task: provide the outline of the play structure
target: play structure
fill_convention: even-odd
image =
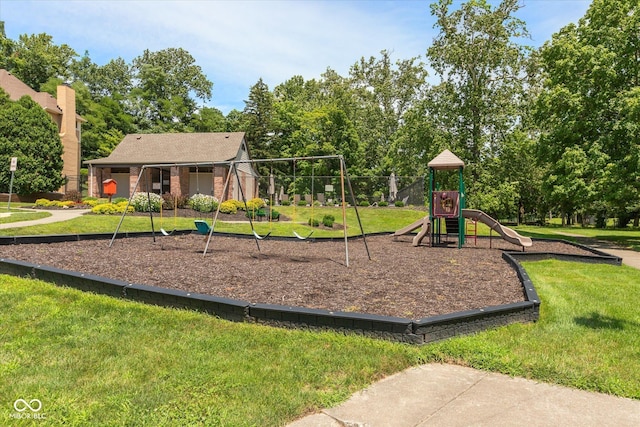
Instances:
[[[532,240],[528,237],[522,236],[512,229],[504,226],[482,211],[473,209],[465,209],[466,198],[463,177],[464,162],[448,150],[444,150],[428,164],[429,170],[429,198],[430,202],[429,215],[395,232],[392,236],[400,236],[408,234],[419,228],[421,229],[413,238],[413,246],[419,246],[424,238],[429,235],[429,245],[434,246],[443,244],[443,239],[454,234],[457,238],[457,245],[460,249],[465,242],[467,219],[471,221],[470,225],[474,231],[474,237],[477,237],[477,222],[483,223],[488,226],[491,232],[496,231],[502,238],[510,243],[518,245],[523,248],[532,246]],[[443,191],[437,188],[437,171],[448,171],[458,171],[458,191],[451,190]]]
[[[313,197],[313,162],[324,160],[333,160],[339,162],[339,176],[342,216],[344,226],[345,264],[349,267],[349,257],[346,212],[347,206],[347,187],[351,198],[350,205],[354,208],[360,231],[369,261],[371,257],[359,213],[354,193],[343,156],[339,155],[327,155],[290,158],[260,159],[238,159],[222,162],[196,163],[150,164],[142,165],[136,182],[130,191],[131,195],[111,240],[108,247],[113,245],[135,193],[143,180],[143,176],[155,168],[178,167],[206,167],[224,166],[228,168],[222,192],[223,198],[218,205],[211,223],[201,220],[195,220],[196,231],[206,236],[206,243],[203,253],[203,257],[207,254],[215,229],[222,203],[228,196],[231,184],[238,190],[242,202],[246,206],[248,200],[258,194],[245,194],[245,188],[246,180],[241,177],[239,171],[245,172],[249,169],[254,170],[253,165],[259,163],[267,164],[282,163],[290,163],[293,171],[293,183],[294,189],[296,184],[296,162],[305,161],[312,163],[311,192]],[[271,231],[261,236],[254,227],[254,215],[248,215],[248,220],[258,251],[261,251],[260,242],[270,236]],[[156,241],[156,235],[150,197],[150,184],[151,180],[146,178],[146,192],[149,199],[149,214],[153,240]],[[294,229],[296,222],[296,205],[294,200],[293,210],[292,233],[293,238],[303,241],[308,239],[314,231],[303,236]],[[160,209],[161,227],[160,231],[163,236],[171,236],[175,231],[175,224],[177,212],[177,205],[174,205],[174,230],[168,232],[162,227],[163,215],[162,206]],[[273,181],[273,166],[269,178],[270,183],[268,192],[272,196],[275,192],[275,185]],[[311,211],[313,217],[313,198],[311,202]]]

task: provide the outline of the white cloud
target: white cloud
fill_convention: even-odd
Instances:
[[[430,1],[216,1],[209,0],[178,1],[77,1],[0,1],[0,20],[5,20],[7,35],[15,39],[20,34],[49,33],[57,44],[66,43],[82,55],[86,49],[94,61],[101,64],[118,57],[130,61],[147,49],[154,51],[179,46],[190,52],[214,86],[213,104],[226,113],[232,108],[241,108],[250,88],[261,77],[271,88],[295,75],[302,75],[305,79],[318,78],[329,66],[343,76],[360,57],[378,56],[381,50],[390,50],[394,60],[424,55],[435,34],[429,8]],[[526,4],[519,16],[525,19],[537,45],[541,44],[538,29],[555,32],[561,26],[583,15],[584,1],[538,0],[524,0]]]

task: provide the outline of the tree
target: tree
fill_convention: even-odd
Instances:
[[[272,122],[273,112],[274,96],[270,91],[267,84],[260,78],[256,84],[251,87],[248,99],[245,103],[244,113],[245,119],[244,123],[246,132],[246,136],[251,145],[252,155],[255,158],[266,158],[270,156],[270,151],[269,147],[273,130]]]
[[[450,12],[451,0],[441,0],[431,6],[432,12],[436,17],[440,32],[427,54],[435,71],[443,80],[443,90],[447,95],[445,108],[450,109],[448,122],[459,145],[465,149],[465,154],[471,161],[481,161],[488,153],[487,148],[499,141],[500,137],[518,121],[519,113],[515,108],[518,104],[518,95],[524,91],[524,71],[527,48],[516,44],[513,40],[527,34],[523,22],[512,16],[520,7],[517,0],[503,0],[495,10],[484,0],[471,0],[460,5],[459,9]]]
[[[206,107],[202,107],[194,113],[191,123],[191,128],[196,132],[223,132],[227,131],[227,124],[224,116],[221,111],[215,108]]]
[[[18,157],[18,170],[15,174],[13,189],[17,194],[30,194],[40,192],[56,191],[63,185],[64,179],[61,174],[63,167],[62,154],[63,150],[57,127],[46,112],[34,101],[26,95],[17,101],[11,101],[6,93],[0,89],[0,163],[8,165],[11,157]],[[9,192],[10,174],[8,168],[0,168],[0,186],[4,192]]]
[[[504,0],[493,9],[485,0],[470,0],[455,10],[451,10],[452,0],[441,0],[431,5],[431,9],[437,20],[436,26],[441,30],[427,53],[431,65],[442,81],[430,91],[433,120],[438,128],[446,133],[452,150],[467,163],[468,190],[471,205],[475,197],[491,193],[496,188],[506,188],[501,180],[484,171],[501,152],[501,147],[513,132],[521,128],[526,110],[527,92],[530,87],[530,48],[516,43],[518,39],[527,36],[525,24],[513,15],[520,8],[518,0]],[[509,191],[502,191],[508,198],[507,203],[517,203]],[[493,205],[505,205],[502,201]]]
[[[399,61],[392,65],[390,52],[383,50],[379,59],[371,57],[367,60],[362,58],[350,68],[350,82],[352,89],[352,95],[357,104],[356,114],[350,118],[356,123],[360,139],[365,145],[364,149],[368,168],[372,173],[378,175],[388,171],[389,150],[396,133],[402,125],[404,114],[424,97],[427,73],[423,63],[419,62],[417,58]]]
[[[577,25],[571,24],[565,27],[541,48],[541,55],[545,79],[544,88],[536,106],[536,118],[542,130],[539,147],[539,160],[548,165],[553,177],[567,172],[565,165],[566,153],[581,152],[588,165],[599,165],[584,170],[591,175],[582,177],[587,183],[599,183],[590,198],[576,198],[577,208],[590,213],[606,210],[621,219],[620,224],[626,224],[633,214],[637,219],[640,194],[640,128],[638,124],[640,99],[640,69],[637,64],[640,57],[640,15],[638,3],[633,0],[594,0],[586,14]]]
[[[69,67],[73,58],[78,54],[67,44],[55,45],[51,36],[43,33],[36,35],[20,35],[19,40],[15,42],[10,56],[6,61],[7,70],[36,91],[40,91],[40,87],[51,78],[60,78],[66,81],[69,76]]]
[[[133,80],[139,82],[130,93],[132,112],[136,118],[136,123],[141,130],[157,132],[178,131],[186,131],[197,109],[196,98],[205,101],[210,99],[213,85],[202,72],[201,67],[195,64],[195,59],[184,49],[169,48],[158,52],[152,52],[145,50],[143,54],[132,61]]]

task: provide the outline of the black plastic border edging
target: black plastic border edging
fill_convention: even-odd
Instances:
[[[205,312],[230,321],[246,321],[275,326],[316,330],[330,330],[416,344],[422,344],[518,322],[522,323],[533,322],[538,319],[540,300],[534,286],[519,260],[530,261],[553,258],[562,260],[605,263],[620,265],[621,259],[600,251],[575,243],[557,240],[575,245],[592,252],[594,256],[528,252],[503,252],[503,257],[515,270],[522,284],[525,297],[524,302],[494,306],[425,318],[419,320],[350,312],[335,312],[327,310],[255,303],[139,284],[134,284],[102,277],[14,260],[0,258],[0,273],[43,280],[58,285],[155,305],[188,309]],[[0,245],[56,242],[103,239],[111,238],[111,234],[80,234],[71,235],[1,237]],[[151,233],[123,233],[117,237],[151,236]],[[189,234],[192,230],[182,230],[180,234]]]

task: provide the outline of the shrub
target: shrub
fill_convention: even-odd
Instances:
[[[266,216],[266,213],[264,209],[257,209],[255,210],[247,210],[245,214],[245,216],[252,219],[253,220],[260,217],[261,218]]]
[[[110,203],[104,203],[98,204],[91,209],[92,213],[104,215],[122,214],[127,206],[127,202],[129,201],[125,199],[125,201],[122,201],[116,204]],[[129,206],[127,210],[128,214],[134,212],[135,210],[133,206]]]
[[[193,210],[204,213],[212,212],[218,209],[219,200],[213,196],[201,194],[197,193],[199,194],[195,194],[189,198],[188,204]]]
[[[259,209],[265,206],[265,203],[263,199],[259,198],[255,198],[250,200],[249,200],[246,205],[246,210],[249,211],[254,211]]]
[[[113,205],[114,204],[119,204],[124,202],[126,204],[128,202],[128,198],[122,197],[118,197],[112,200]]]
[[[318,227],[320,223],[320,221],[318,219],[314,218],[309,218],[308,222],[308,226],[309,225],[313,227]]]
[[[50,207],[52,202],[47,199],[41,198],[42,199],[37,199],[35,202],[35,206],[44,207]]]
[[[104,203],[104,201],[100,201],[98,198],[94,197],[86,197],[82,199],[81,203],[88,206],[93,207],[99,204]]]
[[[239,200],[235,200],[234,198],[234,203],[235,203],[238,210],[246,210],[247,208],[247,206],[245,202]]]
[[[322,219],[322,222],[325,227],[332,228],[335,221],[335,217],[332,215],[326,214],[328,215],[324,215]]]
[[[220,212],[226,214],[233,214],[237,213],[237,206],[236,201],[231,199],[232,200],[228,200],[221,203],[219,209]]]
[[[378,206],[382,207],[386,207],[390,204],[386,201],[380,201],[378,204]]]
[[[162,201],[162,197],[160,195],[153,193],[144,193],[138,192],[140,193],[135,193],[131,199],[131,204],[134,208],[136,212],[149,212],[150,210],[153,212],[159,212]],[[151,202],[151,210],[149,207],[149,198]]]
[[[103,204],[99,204],[94,206],[91,210],[92,213],[104,215],[110,215],[116,213],[116,206],[110,203],[105,203]]]
[[[282,206],[290,206],[291,204],[292,203],[288,200],[283,200],[281,203]]]
[[[399,207],[404,207],[404,204],[402,200],[397,200],[394,202],[394,206]]]
[[[307,204],[306,200],[302,199],[298,201],[297,205],[300,206],[307,206]]]
[[[358,206],[364,207],[368,207],[370,205],[368,201],[366,200],[362,200],[358,202]]]

